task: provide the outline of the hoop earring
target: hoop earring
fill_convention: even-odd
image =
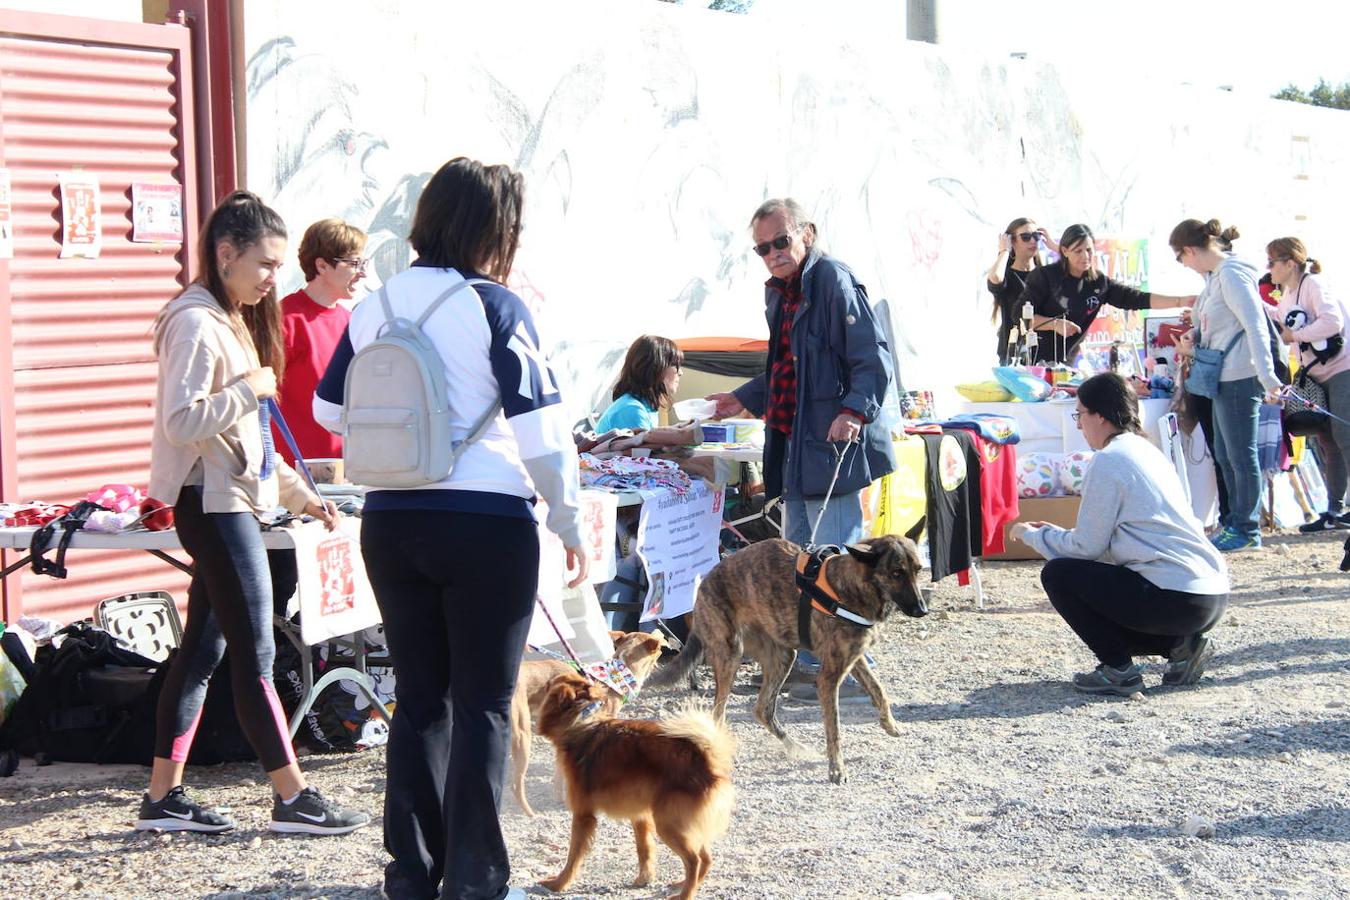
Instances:
[[[222,277],[227,280],[230,276],[230,268],[227,263],[222,269]]]

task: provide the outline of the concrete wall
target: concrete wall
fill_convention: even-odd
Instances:
[[[735,16],[658,3],[612,2],[453,4],[384,1],[331,3],[319,17],[283,0],[249,0],[246,11],[248,173],[250,186],[272,200],[298,236],[314,218],[339,214],[371,231],[380,275],[405,266],[407,224],[421,184],[444,160],[461,154],[513,164],[528,177],[528,217],[514,285],[536,308],[581,406],[595,402],[626,344],[638,333],[762,335],[762,265],[750,248],[747,217],[765,196],[793,195],[812,210],[828,248],[856,269],[874,297],[891,301],[906,387],[939,387],[987,374],[994,344],[982,274],[992,260],[997,232],[1014,216],[1031,215],[1054,231],[1084,220],[1104,236],[1152,240],[1150,284],[1162,292],[1195,292],[1199,278],[1175,264],[1165,242],[1172,225],[1186,216],[1232,220],[1249,237],[1238,249],[1262,262],[1267,238],[1300,233],[1334,274],[1337,248],[1348,246],[1350,115],[1209,90],[1161,86],[1118,73],[1060,71],[1047,64],[981,56],[894,39],[892,32],[847,34],[801,17]]]

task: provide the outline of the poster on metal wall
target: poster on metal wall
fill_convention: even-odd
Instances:
[[[0,259],[13,259],[13,227],[10,171],[6,168],[0,168]]]
[[[131,187],[133,227],[131,241],[144,243],[181,243],[183,239],[182,188],[176,184],[134,182]]]
[[[98,179],[94,176],[82,171],[72,171],[59,174],[62,217],[62,242],[60,258],[65,259],[79,257],[92,259],[100,257],[102,242],[101,199]]]

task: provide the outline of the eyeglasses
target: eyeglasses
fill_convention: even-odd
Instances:
[[[776,237],[770,241],[761,243],[754,245],[754,252],[761,257],[766,257],[770,251],[771,248],[775,250],[785,250],[791,243],[794,236],[790,234],[784,234]]]
[[[1288,260],[1284,258],[1278,258],[1276,259],[1267,259],[1267,268],[1271,268],[1274,265],[1279,262],[1284,262]]]
[[[1074,412],[1070,414],[1072,419],[1075,423],[1079,422],[1081,417],[1082,413],[1078,412]]]
[[[365,270],[370,261],[369,258],[361,257],[340,257],[332,259],[333,263],[344,263],[360,273]]]
[[[1026,233],[1020,233],[1016,235],[1017,238],[1026,243],[1034,243],[1039,239],[1040,235],[1035,232],[1028,232]]]

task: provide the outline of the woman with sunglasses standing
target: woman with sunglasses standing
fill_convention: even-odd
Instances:
[[[1298,344],[1301,366],[1326,392],[1328,410],[1334,417],[1316,438],[1322,454],[1328,498],[1328,509],[1319,519],[1299,527],[1300,532],[1309,533],[1350,528],[1350,518],[1345,515],[1345,496],[1350,480],[1350,408],[1350,355],[1343,352],[1350,319],[1339,300],[1328,295],[1315,275],[1322,271],[1321,263],[1309,257],[1305,244],[1298,237],[1282,237],[1270,242],[1266,248],[1271,279],[1280,291],[1276,320],[1284,344]]]
[[[1058,246],[1050,238],[1046,228],[1037,226],[1034,220],[1023,217],[1012,221],[998,239],[998,253],[987,274],[987,289],[993,296],[992,320],[998,324],[998,338],[996,351],[1001,366],[1015,362],[1025,338],[1022,329],[1022,298],[1030,272],[1043,264],[1039,250],[1042,242],[1057,252]]]

